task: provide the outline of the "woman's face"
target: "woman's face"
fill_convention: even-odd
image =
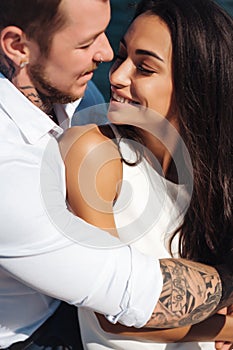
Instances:
[[[112,96],[110,107],[119,108],[121,103],[136,103],[153,110],[165,117],[172,122],[176,120],[173,102],[172,60],[172,45],[170,32],[166,24],[158,17],[154,15],[142,14],[134,20],[120,44],[119,52],[116,61],[111,70],[110,77]]]

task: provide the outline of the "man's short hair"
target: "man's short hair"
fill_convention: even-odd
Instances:
[[[0,0],[0,30],[1,30],[8,26],[16,26],[23,30],[28,39],[34,39],[38,44],[42,54],[47,55],[49,52],[51,40],[52,40],[54,33],[64,25],[66,19],[59,7],[62,1],[63,0]]]

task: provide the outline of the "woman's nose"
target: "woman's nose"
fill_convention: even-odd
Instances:
[[[130,64],[127,59],[123,61],[118,61],[118,60],[115,62],[110,70],[109,77],[111,85],[121,87],[130,85],[131,81],[131,68]]]

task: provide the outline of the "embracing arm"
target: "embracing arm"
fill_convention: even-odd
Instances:
[[[70,213],[67,209],[63,191],[63,169],[57,144],[52,137],[43,154],[43,160],[41,164],[40,152],[33,152],[33,157],[25,158],[25,146],[10,148],[9,153],[4,148],[4,131],[1,140],[3,147],[0,148],[3,152],[0,167],[2,203],[0,213],[1,228],[0,233],[0,266],[22,284],[49,296],[77,305],[90,308],[111,316],[113,320],[118,320],[126,325],[140,327],[147,322],[158,299],[161,285],[161,274],[159,265],[157,260],[146,256],[129,247],[125,246],[118,249],[102,249],[102,244],[106,247],[111,247],[118,243],[116,238],[86,223]],[[41,179],[41,187],[38,186],[38,179]],[[31,199],[22,201],[22,197]],[[38,141],[44,145],[44,140]],[[29,153],[30,146],[26,145]]]
[[[213,267],[204,265],[196,262],[179,259],[161,259],[160,264],[163,277],[163,287],[159,301],[155,308],[151,318],[147,324],[147,327],[157,327],[162,328],[186,326],[187,325],[197,323],[205,319],[216,310],[221,298],[221,282],[218,273]]]
[[[118,324],[114,325],[108,322],[104,316],[98,314],[97,316],[100,324],[102,328],[105,332],[110,333],[118,334],[124,336],[132,337],[139,340],[147,340],[159,343],[161,342],[165,343],[176,342],[191,342],[200,341],[204,342],[209,341],[224,341],[233,342],[233,335],[232,331],[233,327],[233,317],[224,315],[216,314],[198,324],[175,328],[163,329],[142,328],[128,327]]]
[[[163,288],[158,302],[155,308],[151,318],[145,327],[140,329],[126,327],[119,324],[113,325],[106,321],[104,317],[97,315],[102,328],[107,332],[129,336],[139,339],[145,339],[156,342],[168,342],[207,341],[222,340],[232,342],[233,338],[232,330],[233,328],[233,317],[218,314],[208,317],[218,310],[224,305],[229,305],[232,301],[232,279],[229,272],[222,266],[220,275],[224,281],[223,292],[219,274],[213,267],[181,259],[161,259],[160,263],[163,276]]]
[[[158,302],[151,317],[146,326],[149,327],[161,328],[178,327],[200,322],[224,307],[233,304],[233,277],[231,272],[225,265],[213,267],[196,262],[182,259],[161,259],[160,264],[163,277],[163,288]]]

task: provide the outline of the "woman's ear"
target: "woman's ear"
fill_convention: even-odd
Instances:
[[[20,66],[26,62],[28,62],[29,56],[29,50],[27,45],[27,41],[25,33],[19,28],[15,26],[8,26],[3,29],[0,34],[0,42],[1,48],[4,54],[16,65],[20,67]]]

